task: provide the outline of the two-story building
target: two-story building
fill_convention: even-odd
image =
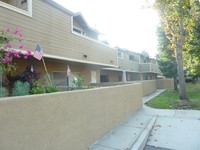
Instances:
[[[117,50],[99,41],[98,38],[99,32],[88,25],[81,13],[74,13],[70,11],[58,4],[52,0],[0,0],[0,29],[4,29],[8,27],[12,29],[19,27],[23,31],[24,37],[23,43],[25,44],[25,49],[30,49],[35,52],[36,45],[40,44],[44,53],[44,59],[49,73],[51,78],[54,85],[66,85],[66,76],[67,64],[73,73],[80,73],[85,79],[85,84],[96,83],[100,82],[100,72],[101,68],[117,67]],[[32,57],[28,60],[18,60],[18,66],[17,68],[18,72],[22,72],[28,64],[32,63],[36,65],[34,65],[34,69],[41,73],[41,79],[46,74],[45,69],[42,61],[37,60]],[[18,47],[13,47],[16,49]]]
[[[146,53],[137,53],[126,49],[118,48],[118,68],[105,68],[101,69],[101,82],[124,82],[128,81],[145,80],[153,80],[157,78],[157,75],[161,74],[159,67],[155,59],[149,58],[148,54]]]
[[[160,72],[158,65],[154,59],[151,59],[143,54],[136,53],[122,48],[113,48],[106,44],[98,40],[98,37],[101,33],[89,26],[81,13],[74,13],[56,3],[52,0],[0,0],[0,29],[4,29],[8,27],[14,29],[17,27],[23,30],[24,38],[23,42],[25,45],[25,49],[30,49],[35,52],[36,45],[40,44],[43,50],[45,63],[46,65],[52,81],[54,85],[63,86],[70,85],[73,76],[70,76],[70,81],[67,82],[66,71],[68,65],[73,73],[80,73],[85,79],[85,84],[105,82],[122,82],[140,80],[148,80],[155,79]],[[28,64],[33,64],[36,70],[41,73],[41,79],[46,74],[43,62],[32,57],[28,60],[16,60],[18,65],[17,68],[18,72],[22,72]],[[17,47],[15,47],[16,51]]]

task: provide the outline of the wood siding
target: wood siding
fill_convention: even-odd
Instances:
[[[140,73],[145,72],[160,73],[159,67],[157,63],[156,65],[156,62],[151,59],[150,61],[149,59],[150,63],[148,62],[149,63],[144,63],[145,58],[143,57],[140,56],[142,55],[132,52],[126,51],[122,52],[124,51],[120,51],[118,52],[123,53],[123,57],[122,58],[118,58],[118,64],[120,68],[121,69],[132,72],[139,72],[137,73],[142,72]],[[130,55],[132,55],[133,60],[130,60]],[[137,76],[136,78],[138,78]]]
[[[149,72],[156,73],[160,74],[161,72],[158,65],[153,63],[144,63],[140,64],[140,71],[143,72]]]
[[[71,32],[71,16],[65,12],[64,12],[42,0],[33,0],[32,10],[33,8],[32,17],[29,17],[3,7],[0,7],[0,29],[4,29],[7,27],[14,29],[17,27],[21,28],[25,37],[26,41],[23,41],[26,49],[30,49],[34,51],[36,44],[41,43],[44,53],[50,55],[78,60],[87,61],[91,63],[96,63],[117,66],[117,52],[116,50],[95,41],[90,40],[81,36],[76,35]],[[83,57],[83,55],[87,55],[87,58]]]
[[[129,60],[129,53],[127,53],[123,52],[123,58],[118,58],[118,62],[120,69],[132,71],[139,72],[140,71],[139,60],[137,61],[139,62]],[[136,56],[135,58],[137,58]]]

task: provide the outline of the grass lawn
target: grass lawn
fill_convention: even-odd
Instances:
[[[146,105],[154,108],[165,109],[187,109],[200,110],[200,82],[199,82],[195,84],[188,83],[186,84],[187,88],[186,86],[187,91],[190,101],[185,103],[180,101],[179,99],[179,95],[178,91],[171,90],[167,90],[162,93],[148,102],[147,101]]]

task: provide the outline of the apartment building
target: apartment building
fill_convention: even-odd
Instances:
[[[81,13],[74,13],[70,11],[51,0],[0,0],[0,29],[4,29],[8,27],[12,29],[18,27],[23,31],[24,37],[23,43],[25,44],[25,49],[30,49],[35,52],[36,45],[40,44],[44,53],[44,59],[51,78],[54,85],[64,86],[72,82],[67,83],[66,78],[66,73],[67,67],[68,65],[73,73],[80,73],[84,78],[84,84],[96,83],[100,83],[100,73],[101,68],[116,68],[118,64],[117,61],[117,57],[118,53],[116,49],[112,48],[98,40],[99,32],[88,25]],[[17,72],[22,72],[28,64],[33,63],[35,68],[41,75],[41,79],[46,73],[42,61],[30,57],[28,60],[16,60],[17,64]]]
[[[117,48],[118,50],[118,68],[105,68],[101,69],[101,82],[124,82],[128,81],[145,80],[153,80],[157,78],[157,76],[161,74],[159,67],[155,59],[149,58],[148,54],[146,53],[138,53],[125,49],[121,48]]]

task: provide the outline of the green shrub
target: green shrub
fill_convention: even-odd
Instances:
[[[30,92],[32,94],[39,94],[46,93],[45,89],[40,83],[36,81],[36,82],[33,83],[33,86]]]
[[[9,94],[8,90],[6,88],[2,87],[1,89],[0,87],[0,97],[7,97]]]
[[[73,75],[74,77],[72,81],[75,85],[77,89],[78,88],[81,88],[84,81],[84,77],[80,74],[78,73],[74,73]]]
[[[28,82],[24,82],[24,83],[20,81],[16,81],[14,84],[14,87],[12,95],[15,96],[25,95],[29,95],[30,88],[30,84]]]
[[[55,92],[59,92],[61,90],[57,87],[51,86],[47,86],[49,87],[46,87],[46,92],[49,93]]]

